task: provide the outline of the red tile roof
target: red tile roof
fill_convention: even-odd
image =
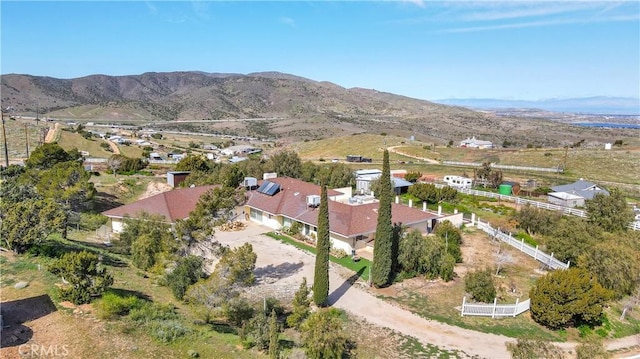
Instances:
[[[306,199],[307,195],[320,195],[321,188],[317,185],[291,178],[281,177],[268,180],[277,183],[281,186],[281,190],[273,196],[266,195],[255,191],[249,191],[247,205],[254,208],[276,215],[282,215],[307,224],[317,226],[318,209],[307,206]],[[378,202],[352,205],[329,200],[330,222],[330,231],[346,237],[352,237],[375,232],[377,223],[377,216]],[[432,214],[418,209],[394,203],[392,207],[392,221],[409,225],[429,220],[437,217]],[[340,191],[328,190],[328,197],[340,195]]]
[[[125,217],[136,218],[143,212],[156,215],[161,215],[171,223],[173,223],[178,219],[183,219],[188,217],[191,211],[193,211],[201,196],[208,191],[217,186],[198,186],[200,187],[179,188],[159,194],[125,205],[102,212],[105,216],[117,218],[121,218]]]

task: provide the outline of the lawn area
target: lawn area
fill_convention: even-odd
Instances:
[[[369,260],[362,258],[355,263],[349,255],[341,258],[330,256],[330,261],[349,269],[359,274],[361,279],[367,281],[369,278],[369,268],[371,264]],[[278,240],[309,252],[315,255],[316,253],[316,248],[285,235],[277,234],[273,232],[270,232],[265,234]]]
[[[80,151],[86,151],[90,153],[88,157],[109,158],[113,153],[106,150],[99,145],[102,143],[106,143],[101,139],[97,138],[93,138],[90,140],[86,139],[79,134],[67,131],[60,131],[60,138],[57,143],[64,149],[68,151],[74,148],[78,149]]]

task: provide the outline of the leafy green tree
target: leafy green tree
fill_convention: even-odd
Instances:
[[[423,257],[424,268],[422,274],[424,274],[426,278],[433,279],[438,278],[440,275],[444,256],[446,255],[445,245],[445,241],[443,241],[439,238],[434,236],[428,236],[425,238],[426,244],[426,251]]]
[[[454,270],[456,262],[455,258],[451,254],[447,253],[442,258],[440,266],[440,277],[445,281],[451,281],[453,278],[455,273]]]
[[[325,185],[321,186],[321,195],[320,204],[318,212],[318,221],[316,247],[315,270],[313,289],[313,299],[315,304],[319,306],[324,306],[328,305],[329,285],[329,258],[331,245],[330,238],[329,210],[328,206],[327,189]]]
[[[272,310],[269,319],[269,339],[270,337],[269,346],[269,359],[278,359],[280,351],[279,344],[279,339],[280,327],[278,324],[276,315],[275,310]]]
[[[399,246],[399,252],[398,259],[399,269],[408,274],[425,273],[425,268],[426,264],[425,257],[426,256],[428,243],[422,235],[419,230],[412,230],[407,233],[407,235],[400,239]]]
[[[302,174],[302,163],[300,158],[296,152],[292,151],[285,150],[275,154],[271,157],[270,166],[278,175],[278,176],[283,177],[300,178]]]
[[[62,299],[69,300],[76,304],[81,304],[90,302],[93,298],[102,294],[107,288],[113,284],[113,278],[100,263],[97,255],[86,251],[74,252],[64,254],[61,258],[57,260],[50,266],[49,271],[54,274],[62,277],[69,285],[60,289],[60,294]]]
[[[239,186],[243,181],[245,176],[241,169],[237,165],[228,165],[221,168],[219,178],[220,176],[220,182],[224,187],[235,188]]]
[[[175,247],[176,243],[171,232],[171,227],[163,216],[150,214],[142,211],[137,218],[125,218],[123,228],[117,245],[123,247],[125,252],[129,252],[134,243],[141,237],[144,236],[156,243],[161,251],[169,252]]]
[[[595,323],[601,318],[603,307],[611,296],[611,292],[601,286],[593,275],[584,269],[576,268],[571,268],[566,270],[556,271],[539,278],[530,291],[531,309],[532,318],[537,322],[552,329],[556,329],[583,323]]]
[[[155,265],[157,261],[159,261],[163,248],[161,242],[153,238],[148,234],[143,234],[134,241],[131,246],[131,250],[132,260],[135,266],[143,270],[148,270]]]
[[[215,268],[213,274],[225,279],[230,284],[235,284],[237,283],[246,286],[251,285],[255,283],[255,274],[253,273],[257,257],[250,243],[246,243],[239,247],[225,251]]]
[[[601,193],[596,194],[592,200],[587,200],[585,203],[589,222],[593,223],[599,226],[604,230],[608,232],[621,231],[626,230],[626,227],[633,221],[634,215],[632,210],[628,205],[621,191],[617,188],[612,188],[609,197]]]
[[[52,199],[27,199],[23,201],[16,203],[5,209],[0,228],[0,236],[7,248],[19,254],[44,241],[51,233],[63,231],[67,218],[66,212]]]
[[[445,245],[445,250],[448,254],[452,255],[457,264],[462,262],[462,256],[460,246],[462,243],[462,235],[459,229],[454,226],[450,221],[446,220],[438,224],[435,229],[435,234]]]
[[[45,197],[54,199],[59,203],[69,206],[71,210],[78,211],[82,209],[94,196],[96,192],[93,183],[89,181],[91,174],[83,169],[81,162],[63,162],[54,165],[48,169],[37,171],[35,177],[37,178],[36,187],[37,192]]]
[[[583,219],[574,217],[567,217],[558,222],[553,230],[547,237],[546,241],[547,251],[552,252],[556,258],[562,261],[569,261],[573,264],[577,264],[578,257],[591,250],[592,247],[603,239],[601,230],[597,227],[590,224]]]
[[[492,302],[496,296],[496,291],[492,276],[492,272],[488,267],[487,269],[470,272],[465,278],[465,291],[471,294],[474,299],[481,302]]]
[[[59,163],[73,161],[77,161],[82,158],[81,154],[75,149],[67,152],[55,142],[51,143],[45,143],[37,147],[30,155],[29,159],[25,163],[26,169],[48,169]]]
[[[406,174],[404,179],[412,183],[414,183],[418,181],[422,175],[422,173],[421,172],[413,171],[406,173]]]
[[[301,166],[301,171],[300,175],[301,175],[300,179],[306,182],[311,182],[309,183],[315,182],[316,178],[316,175],[319,170],[318,166],[316,166],[313,162],[309,161],[305,161]]]
[[[177,264],[173,271],[166,275],[166,280],[168,285],[177,299],[183,299],[187,289],[191,285],[195,283],[200,279],[203,278],[205,274],[203,270],[203,259],[196,256],[190,255],[179,259],[178,258]]]
[[[294,328],[299,329],[303,321],[309,316],[310,310],[309,306],[311,301],[309,297],[310,291],[305,277],[302,282],[297,292],[295,293],[294,298],[292,303],[293,309],[291,313],[286,320],[288,325]]]
[[[429,203],[438,203],[438,194],[439,190],[434,184],[426,183],[417,183],[411,186],[410,186],[408,190],[408,194],[412,195],[422,201]]]
[[[502,177],[503,179],[502,171],[493,169],[490,162],[484,162],[480,168],[476,170],[474,170],[475,178],[483,183],[485,187],[497,188],[500,183],[502,183]]]
[[[251,305],[245,298],[239,297],[235,297],[228,301],[223,304],[223,311],[229,323],[236,327],[240,327],[247,321],[254,317],[255,313],[255,309]]]
[[[271,339],[270,334],[270,322],[269,318],[264,311],[260,310],[258,313],[249,320],[248,327],[249,335],[252,340],[254,346],[260,350],[268,350],[270,343]]]
[[[188,155],[180,160],[176,165],[175,170],[178,171],[195,171],[208,172],[211,168],[209,162],[205,157],[198,155]]]
[[[615,299],[619,299],[626,295],[631,295],[639,284],[640,278],[640,251],[634,249],[632,241],[619,236],[596,244],[588,251],[579,257],[578,262],[578,267],[583,268],[594,274],[600,284],[605,288],[611,290]]]
[[[560,220],[563,215],[559,212],[546,210],[534,207],[527,204],[518,211],[515,212],[513,216],[518,223],[518,228],[525,230],[529,235],[542,234],[549,234]]]
[[[327,309],[320,309],[312,314],[302,325],[302,340],[308,358],[313,359],[340,359],[348,352],[348,337],[344,329],[340,316],[340,311],[333,308]]]
[[[542,358],[549,359],[564,359],[565,357],[562,349],[548,342],[542,340],[519,338],[516,343],[510,342],[506,344],[508,350],[511,354],[511,359],[538,359]]]
[[[380,179],[379,202],[377,224],[375,237],[374,256],[372,268],[372,282],[377,287],[384,287],[390,284],[392,279],[394,258],[392,258],[393,254],[393,239],[392,212],[393,190],[391,180],[389,158],[388,150],[385,149],[383,156],[383,162],[382,173]]]
[[[14,205],[27,200],[39,200],[44,198],[38,194],[33,183],[22,177],[17,176],[13,177],[9,177],[2,180],[0,187],[0,219],[4,213]]]

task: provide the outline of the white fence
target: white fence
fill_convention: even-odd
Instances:
[[[519,166],[507,165],[493,164],[492,162],[491,167],[493,168],[513,170],[530,171],[545,172],[560,173],[564,172],[561,167],[553,168],[537,167]],[[442,161],[443,165],[453,166],[472,167],[481,167],[482,163],[465,162],[449,161]]]
[[[566,269],[570,266],[570,262],[564,263],[553,257],[553,253],[549,255],[539,250],[538,246],[534,247],[524,242],[524,239],[520,240],[516,239],[509,234],[502,232],[498,229],[492,227],[488,222],[484,223],[477,219],[477,227],[486,233],[508,244],[533,258],[538,261],[553,269]]]
[[[485,316],[493,318],[498,317],[513,317],[530,309],[530,298],[520,303],[518,298],[515,304],[497,304],[497,298],[495,299],[493,304],[482,304],[474,303],[470,304],[466,302],[466,297],[463,297],[461,312],[461,316]]]

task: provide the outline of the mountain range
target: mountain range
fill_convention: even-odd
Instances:
[[[602,139],[602,129],[587,129],[545,120],[498,117],[459,106],[446,105],[364,88],[345,88],[327,81],[316,81],[293,75],[276,72],[265,72],[246,74],[191,72],[148,73],[124,76],[92,75],[80,78],[66,79],[18,74],[1,75],[1,99],[3,108],[11,107],[13,113],[19,115],[48,117],[61,119],[102,121],[114,123],[136,123],[140,125],[179,129],[185,131],[203,131],[276,138],[291,141],[325,138],[360,133],[388,133],[441,143],[460,140],[472,136],[500,143],[507,140],[517,144],[552,145],[580,139]]]

